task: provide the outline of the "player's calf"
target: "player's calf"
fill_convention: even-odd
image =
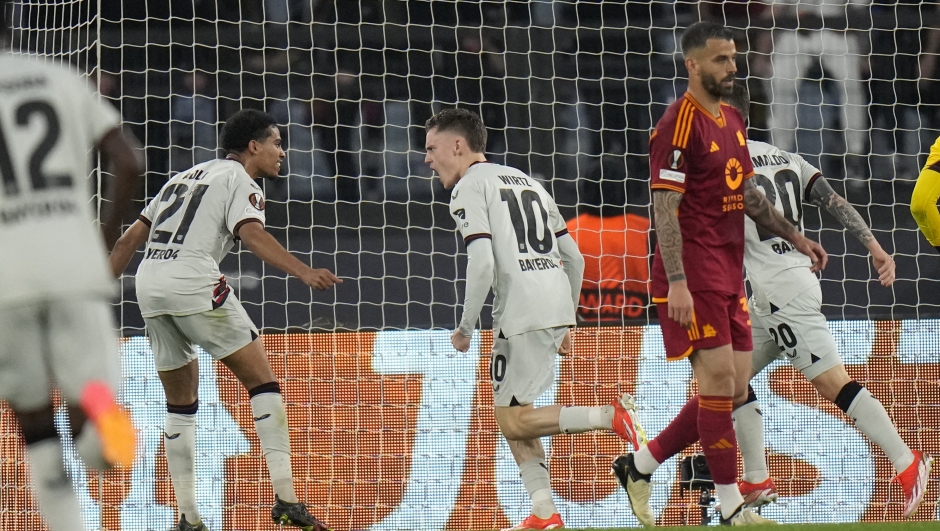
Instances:
[[[81,522],[81,510],[70,480],[64,468],[62,445],[54,424],[54,412],[51,406],[40,410],[27,413],[17,411],[17,417],[26,446],[30,475],[30,482],[41,512],[51,531],[62,531],[74,529],[75,522]]]

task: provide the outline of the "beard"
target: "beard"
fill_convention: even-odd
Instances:
[[[727,87],[722,86],[721,84],[714,76],[703,74],[701,79],[703,87],[708,93],[717,99],[730,96],[733,92],[733,83]],[[721,81],[733,81],[735,77],[733,74]]]

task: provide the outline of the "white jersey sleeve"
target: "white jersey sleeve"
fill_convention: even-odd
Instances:
[[[507,337],[529,331],[575,324],[575,311],[568,279],[562,267],[556,233],[564,234],[565,225],[552,198],[538,182],[515,168],[489,163],[479,163],[472,166],[452,191],[451,213],[466,243],[481,237],[492,238],[495,271],[493,284],[494,298],[494,332]]]
[[[230,201],[227,209],[226,222],[229,231],[237,237],[238,229],[245,223],[255,221],[265,225],[265,201],[262,189],[252,179],[241,179],[235,183],[230,196]]]
[[[144,222],[149,226],[153,224],[152,223],[156,218],[160,201],[159,198],[161,194],[159,194],[151,200],[140,214],[140,219]]]
[[[171,178],[141,214],[141,220],[151,225],[150,237],[137,273],[136,286],[140,311],[145,318],[160,315],[187,315],[212,310],[223,303],[230,291],[218,265],[234,244],[240,224],[252,221],[264,223],[264,199],[262,190],[248,175],[240,163],[229,160],[215,160],[198,165]]]
[[[782,308],[796,296],[809,287],[818,284],[818,278],[810,271],[811,259],[791,246],[787,241],[760,227],[751,218],[745,217],[745,255],[744,260],[747,277],[753,291],[752,310],[761,315],[768,314],[776,308]],[[801,232],[803,231],[803,207],[815,178],[821,175],[820,171],[798,155],[785,152],[763,142],[747,141],[748,147],[755,172],[752,182],[766,195],[770,203],[791,223]]]
[[[120,117],[116,110],[97,96],[89,84],[68,68],[54,63],[0,52],[0,247],[8,251],[0,253],[0,305],[26,300],[76,298],[109,298],[115,293],[115,283],[110,274],[102,238],[94,220],[88,184],[92,151],[106,133],[120,124]]]

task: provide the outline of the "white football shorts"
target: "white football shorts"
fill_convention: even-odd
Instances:
[[[824,372],[841,364],[841,359],[836,345],[821,309],[822,296],[820,286],[816,285],[805,290],[783,307],[769,315],[761,316],[752,311],[751,316],[754,348],[752,365],[755,375],[776,359],[786,359],[810,381]]]
[[[230,293],[224,303],[216,309],[184,316],[162,315],[144,318],[149,336],[157,371],[168,371],[180,368],[197,358],[196,346],[202,347],[213,359],[220,360],[251,343],[258,337],[258,331],[234,294]]]
[[[21,303],[14,307],[0,308],[0,398],[6,399],[15,411],[30,412],[47,407],[51,402],[50,394],[54,385],[69,403],[77,405],[85,384],[93,380],[104,381],[117,394],[120,390],[121,363],[118,338],[110,304],[103,300],[46,300]]]
[[[494,406],[502,406],[527,405],[532,403],[554,383],[556,359],[558,355],[558,349],[568,329],[566,326],[525,332],[505,338],[501,337],[499,330],[494,330],[494,339],[490,367],[490,374],[494,395]]]

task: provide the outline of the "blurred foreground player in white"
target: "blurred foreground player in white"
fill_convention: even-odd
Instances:
[[[745,219],[745,268],[753,293],[749,303],[755,349],[752,358],[753,376],[777,359],[786,359],[807,378],[823,397],[835,404],[851,418],[858,429],[883,450],[898,472],[894,480],[902,485],[905,497],[903,517],[911,517],[923,500],[933,459],[921,451],[911,451],[898,434],[882,404],[863,386],[849,377],[821,309],[822,298],[819,280],[811,271],[809,258],[793,249],[786,241],[760,228],[751,219]],[[826,210],[868,249],[882,286],[891,286],[895,279],[895,262],[876,240],[865,221],[851,205],[834,191],[819,171],[798,155],[782,151],[766,143],[748,140],[747,144],[755,171],[754,181],[780,213],[802,231],[802,200]],[[734,425],[744,465],[743,479],[738,485],[747,505],[757,506],[777,500],[777,495],[765,462],[762,414],[753,391],[749,389],[748,401],[733,411]],[[747,118],[750,104],[746,88],[739,81],[727,101]]]
[[[280,390],[257,330],[219,270],[219,262],[239,239],[259,258],[316,289],[325,290],[342,281],[325,269],[312,269],[285,250],[265,229],[264,196],[255,179],[276,178],[285,155],[276,121],[269,115],[258,110],[242,110],[230,118],[223,127],[220,144],[227,158],[202,163],[171,178],[117,243],[111,255],[112,272],[119,277],[143,242],[148,243],[136,276],[137,301],[146,323],[157,368],[167,399],[164,446],[180,514],[179,531],[206,530],[196,506],[194,466],[195,458],[195,422],[198,405],[198,372],[197,345],[228,367],[248,391],[256,428],[275,493],[272,520],[309,531],[322,531],[328,527],[309,514],[294,492],[287,419]]]
[[[49,529],[56,531],[83,529],[80,506],[63,464],[63,449],[55,427],[51,391],[57,387],[67,404],[72,435],[78,452],[87,465],[102,471],[114,466],[131,466],[135,453],[135,432],[129,416],[117,404],[114,396],[120,385],[121,364],[110,300],[116,293],[114,280],[108,275],[107,249],[120,233],[120,223],[139,179],[139,168],[132,148],[120,129],[120,114],[97,97],[88,83],[63,66],[13,55],[0,50],[0,270],[0,397],[7,400],[14,411],[26,444],[32,488]],[[110,163],[117,178],[113,190],[111,216],[103,228],[106,238],[96,228],[89,189],[91,151],[97,146]],[[7,43],[10,37],[0,30],[0,40]]]
[[[532,514],[511,530],[563,528],[563,523],[553,501],[550,478],[540,437],[564,433],[580,433],[595,430],[611,430],[637,448],[647,441],[635,415],[633,399],[628,393],[602,407],[533,407],[533,402],[554,383],[556,355],[570,353],[571,334],[585,263],[552,198],[536,180],[517,169],[487,162],[484,155],[487,133],[479,115],[463,109],[449,109],[436,114],[426,122],[426,161],[437,174],[445,189],[453,189],[449,208],[467,247],[468,259],[466,292],[462,320],[450,338],[456,350],[467,353],[483,305],[491,286],[494,292],[493,319],[493,350],[490,365],[496,420],[519,467],[524,485],[532,500]]]

